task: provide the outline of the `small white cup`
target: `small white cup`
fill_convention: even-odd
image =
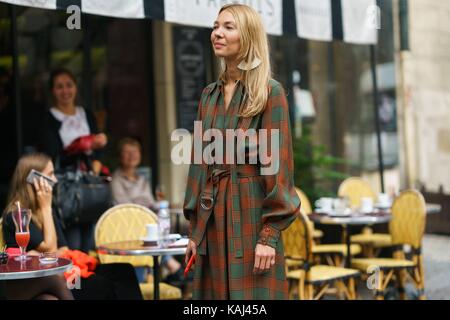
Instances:
[[[333,198],[321,198],[315,202],[315,206],[325,212],[328,212],[332,211],[333,207]]]
[[[158,239],[158,225],[156,224],[147,224],[146,227],[147,232],[146,239],[148,241],[157,241]]]
[[[364,213],[369,213],[373,212],[373,200],[372,198],[364,197],[365,198],[361,198],[361,211]]]
[[[385,207],[386,207],[390,205],[390,198],[388,194],[384,193],[380,193],[378,196],[378,205]]]
[[[344,214],[345,213],[347,208],[347,204],[345,200],[343,199],[338,198],[333,200],[333,207],[336,213],[340,214]]]

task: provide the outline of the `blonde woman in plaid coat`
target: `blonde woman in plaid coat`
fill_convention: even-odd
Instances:
[[[190,222],[190,239],[186,255],[186,262],[195,254],[193,299],[287,299],[287,289],[281,231],[287,228],[299,212],[300,202],[293,185],[293,158],[288,106],[285,93],[281,85],[271,78],[268,41],[261,19],[255,10],[245,5],[231,3],[221,9],[211,35],[215,55],[220,58],[223,69],[218,81],[204,89],[199,105],[198,118],[201,123],[201,129],[194,132],[194,145],[199,143],[203,148],[193,148],[192,163],[190,167],[183,213]],[[231,150],[225,147],[229,142],[226,138],[229,132],[236,132],[237,128],[248,134],[254,128],[258,139],[247,139],[247,144],[233,144]],[[276,165],[261,160],[261,148],[264,143],[262,129],[266,129],[276,144],[267,143],[272,163],[276,158]],[[214,129],[216,148],[210,148],[203,136],[210,129]],[[222,133],[224,141],[221,146],[217,140],[217,133]],[[245,152],[245,164],[238,160],[240,152]],[[204,154],[209,154],[213,161],[205,161]],[[201,162],[195,161],[200,156]],[[272,132],[279,133],[273,137]]]

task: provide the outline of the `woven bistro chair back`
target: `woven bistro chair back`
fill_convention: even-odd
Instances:
[[[301,210],[306,214],[311,214],[312,212],[312,208],[311,203],[305,193],[299,188],[295,188],[298,195],[300,199],[301,203]]]
[[[299,216],[295,220],[282,234],[282,238],[286,257],[298,260],[305,262],[312,262],[312,247],[313,243],[312,234],[312,226],[309,220],[304,212],[301,212]]]
[[[6,245],[3,235],[2,220],[2,218],[0,218],[0,248],[2,248]]]
[[[339,187],[338,193],[339,197],[347,197],[350,202],[350,206],[355,207],[359,207],[361,203],[361,198],[365,197],[372,198],[375,202],[376,198],[376,194],[368,183],[364,180],[358,177],[352,177],[343,181]]]
[[[411,245],[412,247],[417,249],[421,247],[422,239],[425,231],[426,219],[426,204],[423,196],[420,192],[413,190],[408,190],[401,193],[395,200],[392,207],[392,219],[389,225],[390,233],[392,237],[392,245]]]
[[[133,204],[122,204],[114,207],[105,212],[98,221],[95,231],[95,242],[97,247],[103,244],[125,241],[130,241],[139,240],[146,236],[146,224],[157,224],[157,215],[150,210],[142,206]],[[100,263],[129,263],[136,267],[153,267],[153,258],[146,256],[119,256],[99,254]]]

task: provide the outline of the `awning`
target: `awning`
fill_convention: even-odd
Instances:
[[[341,40],[348,43],[365,44],[375,44],[377,40],[377,23],[379,19],[379,10],[376,6],[376,0],[267,0],[261,1],[235,0],[117,0],[0,0],[2,2],[18,5],[48,9],[60,9],[65,10],[72,5],[76,5],[80,7],[83,13],[121,18],[141,19],[148,18],[186,25],[211,28],[219,9],[224,3],[239,2],[251,5],[261,14],[268,33],[272,35],[279,35],[293,33],[297,34],[300,38],[323,41]]]

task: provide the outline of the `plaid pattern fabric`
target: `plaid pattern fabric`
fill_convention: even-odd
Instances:
[[[239,177],[235,170],[220,180],[216,186],[218,190],[212,211],[207,212],[200,207],[200,199],[208,177],[208,165],[191,164],[188,179],[183,213],[190,222],[190,236],[198,247],[198,256],[196,261],[194,283],[194,299],[287,299],[287,284],[285,276],[284,255],[280,233],[289,226],[299,213],[300,201],[293,185],[293,157],[288,105],[283,88],[278,82],[271,80],[269,85],[270,94],[266,109],[264,113],[251,119],[243,119],[238,116],[239,108],[245,98],[245,90],[242,83],[238,84],[227,111],[224,106],[224,84],[219,80],[203,90],[197,118],[203,122],[203,132],[212,127],[220,130],[231,129],[279,129],[280,166],[277,174],[270,176]],[[253,275],[255,246],[258,242],[276,248],[276,264],[270,271],[262,275]],[[200,135],[193,139],[203,139]]]

